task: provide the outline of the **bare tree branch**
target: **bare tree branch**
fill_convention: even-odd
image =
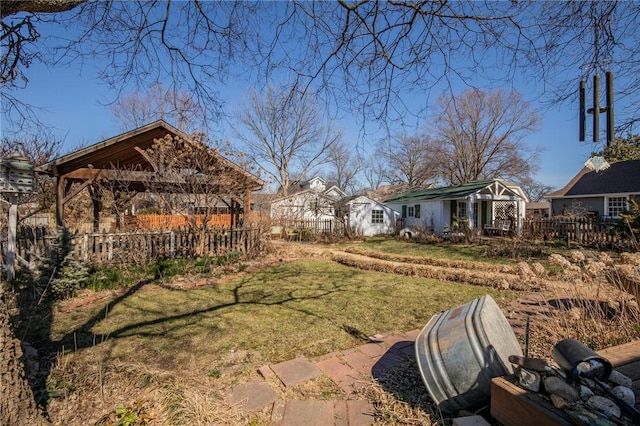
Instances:
[[[294,88],[279,88],[271,86],[263,93],[253,92],[240,114],[238,120],[245,132],[238,131],[238,136],[244,144],[247,155],[254,165],[271,177],[286,196],[290,186],[295,178],[304,177],[318,166],[327,161],[327,156],[341,137],[340,133],[333,130],[313,101],[311,94],[298,93]]]
[[[437,160],[433,155],[431,147],[434,143],[430,137],[423,135],[410,136],[406,135],[394,136],[391,140],[381,142],[378,147],[378,155],[384,159],[384,171],[383,175],[388,182],[395,185],[402,184],[412,188],[425,186],[436,182],[438,177],[436,164]]]
[[[438,135],[437,142],[431,147],[440,175],[447,183],[456,185],[478,180],[498,178],[511,179],[519,179],[531,175],[537,168],[536,162],[538,150],[528,148],[523,142],[523,137],[535,130],[541,118],[518,93],[499,90],[490,93],[469,89],[462,94],[451,98],[441,96],[433,118]]]

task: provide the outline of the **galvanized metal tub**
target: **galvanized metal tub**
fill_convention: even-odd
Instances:
[[[508,360],[508,355],[522,355],[522,350],[513,331],[496,302],[488,294],[471,302],[433,316],[416,338],[415,347],[417,362],[423,380],[431,396],[444,414],[453,414],[460,410],[472,410],[489,404],[491,378],[511,374],[514,370]]]

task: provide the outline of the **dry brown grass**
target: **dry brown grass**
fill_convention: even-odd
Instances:
[[[226,424],[233,425],[247,424],[250,417],[267,421],[271,413],[254,413],[249,417],[236,407],[225,401],[225,392],[236,383],[258,377],[239,374],[205,378],[186,369],[179,372],[174,372],[158,369],[150,369],[147,365],[114,361],[107,363],[89,360],[87,356],[66,355],[56,365],[51,374],[62,392],[66,386],[74,385],[65,398],[53,398],[48,408],[48,413],[56,424],[73,425],[86,425],[90,424],[109,425],[114,423],[110,418],[118,405],[128,408],[138,406],[150,420],[150,424],[162,425],[167,424],[186,424],[198,426]]]
[[[473,262],[465,261],[466,268],[455,266],[461,261],[451,261],[443,260],[439,262],[441,266],[434,266],[430,264],[392,261],[379,258],[344,252],[333,252],[333,260],[344,265],[364,270],[383,272],[459,283],[501,289],[508,289],[524,291],[538,291],[545,286],[546,281],[532,273],[528,275],[518,275],[519,268],[510,268],[507,272],[483,269],[481,262]],[[531,272],[530,268],[524,271]]]
[[[549,262],[560,268],[555,274],[563,280],[562,285],[549,286],[542,296],[529,300],[536,300],[541,312],[531,318],[530,354],[549,359],[553,346],[561,340],[569,338],[577,339],[596,351],[640,338],[639,313],[638,304],[623,284],[625,265],[615,264],[608,255],[571,251],[564,256],[557,254],[550,256]],[[623,254],[622,259],[628,258]]]
[[[365,256],[370,258],[410,264],[438,266],[441,267],[467,269],[489,272],[506,273],[515,273],[514,267],[510,265],[462,260],[438,258],[419,256],[409,256],[363,249],[358,247],[346,247],[343,252]]]
[[[428,426],[432,425],[443,424],[444,419],[438,408],[429,397],[419,372],[415,359],[409,359],[395,367],[377,381],[373,381],[360,390],[360,394],[365,396],[374,406],[377,424],[390,425],[423,425]]]

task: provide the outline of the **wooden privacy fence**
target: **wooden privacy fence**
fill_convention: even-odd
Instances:
[[[205,255],[218,256],[232,252],[251,253],[259,247],[260,230],[256,227],[245,228],[211,229],[201,232],[177,231],[146,231],[111,233],[90,233],[73,235],[71,239],[72,251],[75,258],[82,261],[95,264],[106,263],[144,263],[157,258],[187,258]],[[21,227],[17,234],[17,254],[31,263],[39,257],[48,257],[56,234],[55,229],[42,227],[38,228]],[[3,256],[6,242],[2,240],[2,252]]]
[[[526,238],[545,239],[559,239],[571,241],[584,245],[611,246],[625,242],[630,238],[629,234],[624,229],[620,221],[600,221],[590,218],[526,218],[523,222],[522,236]]]
[[[190,224],[199,227],[206,221],[209,228],[227,228],[231,226],[232,222],[232,214],[215,214],[213,215],[130,215],[124,216],[124,224],[127,229],[167,230],[172,229],[187,228]],[[244,222],[245,216],[249,223],[258,220],[258,215],[250,213],[249,215],[241,214],[239,218],[240,223]]]

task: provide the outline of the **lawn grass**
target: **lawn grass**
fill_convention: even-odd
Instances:
[[[86,287],[94,291],[99,291],[105,289],[115,289],[132,286],[137,282],[151,277],[167,279],[174,277],[187,275],[192,276],[203,274],[208,274],[215,277],[221,275],[219,269],[224,270],[225,266],[233,265],[238,269],[242,264],[242,254],[238,252],[234,252],[214,257],[206,255],[196,259],[159,259],[145,265],[139,265],[115,266],[109,265],[96,267],[90,271]]]
[[[484,246],[477,244],[454,244],[450,243],[432,244],[423,244],[409,240],[385,237],[376,237],[368,238],[360,245],[363,249],[379,251],[385,253],[406,255],[407,256],[418,256],[454,260],[479,261],[493,263],[509,263],[506,260],[487,257],[484,252]]]
[[[53,340],[64,340],[66,348],[105,348],[102,354],[105,360],[116,358],[130,362],[142,361],[158,367],[171,369],[191,363],[206,365],[208,370],[236,362],[239,355],[244,363],[274,363],[302,356],[313,357],[363,344],[363,337],[379,333],[384,334],[421,328],[436,313],[467,302],[484,294],[491,294],[500,303],[514,299],[513,292],[497,292],[493,289],[382,273],[357,270],[328,261],[301,260],[296,262],[274,264],[231,281],[185,290],[158,288],[133,291],[116,301],[98,303],[78,309],[70,313],[56,312],[52,332]]]

